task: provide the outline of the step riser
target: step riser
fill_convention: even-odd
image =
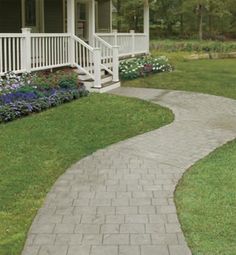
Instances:
[[[94,86],[94,81],[85,81],[81,80],[84,84],[86,87],[90,88]],[[101,84],[106,84],[104,83],[112,82],[113,77],[111,76],[104,78],[101,80]]]
[[[87,75],[81,72],[75,72],[78,73],[78,76],[80,80],[87,80],[91,78]],[[101,76],[104,76],[105,75],[105,71],[103,69],[101,72]]]
[[[120,82],[117,82],[109,86],[103,88],[97,89],[98,88],[93,88],[87,89],[91,92],[100,93],[105,93],[109,91],[120,87]]]

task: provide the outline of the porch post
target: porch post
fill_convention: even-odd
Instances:
[[[93,63],[94,61],[94,87],[96,88],[100,88],[102,87],[101,82],[101,50],[98,48],[94,48]]]
[[[149,0],[144,0],[144,32],[147,37],[147,53],[149,53],[149,48],[150,32],[150,20],[149,5]]]
[[[22,51],[21,58],[21,63],[22,67],[27,71],[25,72],[31,72],[31,28],[22,28],[23,40],[21,51]]]
[[[119,80],[119,46],[115,45],[117,46],[113,46],[113,82],[118,82]]]
[[[69,47],[69,61],[72,67],[73,65],[74,67],[75,59],[75,45],[73,37],[75,34],[75,0],[67,0],[67,33],[69,33],[71,35],[68,47]]]
[[[69,33],[74,35],[75,33],[75,0],[67,0],[67,33]]]
[[[130,30],[132,41],[132,51],[131,54],[132,52],[132,57],[136,56],[135,55],[135,30]]]
[[[89,3],[89,43],[93,48],[94,46],[94,35],[96,31],[96,27],[95,12],[95,0],[90,0]]]

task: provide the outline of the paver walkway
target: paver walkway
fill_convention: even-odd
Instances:
[[[218,147],[236,137],[236,101],[224,98],[192,93],[147,89],[120,88],[112,92],[116,94],[143,98],[171,108],[176,116],[174,123],[159,129],[119,143],[97,152],[79,162],[66,172],[56,183],[47,197],[44,207],[39,211],[29,232],[28,239],[23,254],[28,255],[180,255],[187,255],[191,253],[186,243],[177,218],[175,206],[173,200],[173,193],[177,183],[186,169]]]

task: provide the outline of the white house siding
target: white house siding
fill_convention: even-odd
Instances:
[[[0,0],[0,12],[1,10],[0,17],[0,33],[20,33],[21,31],[21,0]]]

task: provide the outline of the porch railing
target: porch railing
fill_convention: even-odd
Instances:
[[[94,38],[94,45],[95,47],[100,49],[101,53],[101,64],[104,69],[113,76],[113,81],[118,81],[119,79],[118,75],[119,71],[119,47],[116,45],[112,46],[104,40],[97,35],[95,33]]]
[[[97,35],[109,44],[113,46],[118,44],[119,48],[119,56],[122,57],[129,56],[133,56],[139,54],[145,54],[149,53],[149,40],[148,35],[147,35],[143,33],[136,33],[132,30],[131,29],[130,33],[119,33],[115,32],[111,33],[97,33]]]
[[[71,64],[70,59],[70,54],[69,45],[71,38],[71,34],[42,34],[30,33],[30,29],[23,29],[23,32],[20,34],[0,34],[0,76],[2,76],[7,72],[12,71],[16,73],[28,72],[41,70],[60,67],[67,66]]]
[[[19,73],[43,70],[67,66],[77,67],[81,72],[86,74],[90,78],[94,80],[94,87],[101,88],[101,69],[104,69],[113,76],[113,81],[119,81],[119,64],[118,47],[112,46],[110,45],[102,39],[95,35],[95,41],[96,47],[94,48],[90,46],[82,40],[74,35],[68,34],[55,34],[31,33],[29,28],[22,29],[22,34],[0,34],[0,76],[4,76],[6,72],[11,71]]]
[[[0,34],[0,75],[2,75],[6,72],[14,70],[17,74],[18,73],[26,71],[25,66],[21,63],[24,61],[22,61],[24,57],[22,53],[24,37],[23,34]]]
[[[32,33],[30,37],[31,37],[31,70],[34,71],[45,69],[54,68],[65,66],[67,66],[70,64],[69,55],[69,47],[68,47],[70,40],[70,34],[38,34]]]

